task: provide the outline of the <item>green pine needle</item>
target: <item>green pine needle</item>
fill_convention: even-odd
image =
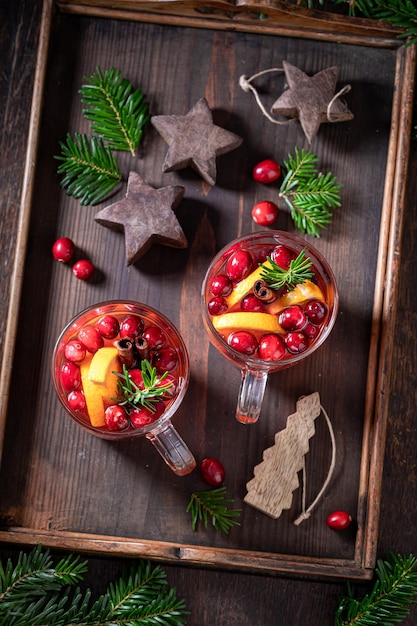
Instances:
[[[305,256],[305,252],[303,249],[296,258],[291,260],[287,270],[281,267],[270,257],[268,257],[268,263],[260,266],[262,269],[261,276],[268,284],[271,289],[280,289],[285,286],[291,291],[298,285],[313,278],[314,274],[311,270],[312,262],[310,258]]]
[[[90,142],[87,136],[83,134],[75,133],[74,138],[68,133],[66,143],[60,142],[61,156],[54,157],[61,162],[58,168],[58,174],[62,174],[61,186],[66,190],[67,194],[80,200],[81,205],[95,205],[101,201],[121,182],[122,178],[120,171],[111,151],[103,142],[101,138],[93,136]]]
[[[333,210],[341,206],[340,193],[341,184],[336,183],[336,179],[331,173],[323,174],[317,171],[318,158],[313,152],[295,149],[295,155],[289,154],[287,160],[284,160],[284,177],[280,189],[279,196],[283,198],[289,207],[294,225],[303,233],[316,237],[320,237],[320,229],[326,228],[331,221]]]
[[[121,78],[121,72],[112,67],[103,74],[102,70],[98,67],[95,73],[91,77],[84,79],[89,82],[80,89],[82,100],[89,108],[83,110],[85,117],[92,122],[92,131],[108,143],[110,148],[115,150],[130,151],[133,157],[143,135],[143,128],[149,119],[148,107],[143,94],[139,88],[135,89],[131,83],[125,78]]]
[[[227,534],[233,525],[241,525],[234,518],[239,517],[241,511],[237,509],[229,509],[227,505],[233,503],[232,499],[226,498],[226,487],[221,487],[211,490],[192,493],[190,501],[186,509],[187,512],[191,513],[192,521],[192,530],[195,531],[200,520],[206,529],[210,520],[216,531],[222,531]]]
[[[411,555],[395,555],[391,553],[386,560],[378,560],[375,573],[376,579],[370,593],[360,600],[355,599],[352,588],[348,584],[348,595],[341,598],[335,617],[335,626],[393,626],[398,624],[408,616],[410,605],[417,602],[417,559]]]

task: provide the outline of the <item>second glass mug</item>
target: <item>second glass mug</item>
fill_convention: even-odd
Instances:
[[[56,343],[52,359],[52,374],[55,390],[62,405],[73,420],[93,435],[112,441],[140,436],[145,437],[151,442],[173,472],[180,476],[190,473],[197,465],[192,453],[172,424],[171,419],[179,407],[187,390],[190,376],[189,358],[186,347],[177,329],[164,315],[147,305],[137,302],[116,300],[96,304],[84,310],[72,319],[63,330]],[[71,339],[76,339],[80,330],[86,327],[96,327],[98,320],[108,316],[115,318],[120,322],[128,316],[139,318],[143,321],[145,330],[150,327],[160,330],[165,341],[164,347],[175,352],[176,363],[175,368],[176,387],[172,397],[166,403],[165,411],[155,421],[136,428],[129,426],[120,430],[112,430],[103,425],[93,426],[85,409],[80,410],[69,405],[69,390],[61,373],[63,365],[67,362],[64,355],[65,347]],[[113,346],[118,336],[104,339],[104,345]]]
[[[202,285],[202,309],[203,321],[211,342],[219,352],[241,370],[241,381],[236,410],[236,420],[246,424],[255,423],[259,417],[269,373],[287,368],[310,356],[327,338],[335,322],[338,309],[338,293],[335,277],[327,261],[317,249],[300,237],[286,232],[269,230],[257,232],[237,238],[219,251],[210,264]],[[312,324],[305,315],[305,347],[297,353],[287,350],[276,359],[259,358],[259,348],[250,354],[235,348],[231,337],[239,330],[247,331],[246,339],[259,341],[267,335],[276,335],[271,339],[284,345],[276,336],[284,333],[277,320],[272,319],[271,311],[278,317],[286,306],[279,307],[279,298],[272,304],[257,299],[247,286],[251,281],[251,277],[260,278],[256,268],[277,250],[283,255],[295,259],[302,251],[311,261],[314,275],[304,288],[287,292],[282,299],[283,303],[290,306],[296,302],[302,313],[296,312],[301,318],[304,314],[303,308],[308,300],[325,303],[325,317],[318,323]],[[251,312],[271,313],[267,319],[269,325],[272,320],[277,330],[255,330],[242,326],[250,317]],[[245,261],[247,257],[252,265],[243,279],[233,282],[230,268],[235,259],[239,260],[239,254]],[[238,294],[239,298],[231,295],[231,290]],[[246,303],[242,305],[243,298],[247,298]],[[315,308],[324,309],[315,303]],[[303,326],[299,331],[303,335]],[[303,301],[303,290],[306,296]],[[239,314],[233,317],[232,312]]]

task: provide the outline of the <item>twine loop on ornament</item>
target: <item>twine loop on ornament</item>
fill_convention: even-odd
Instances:
[[[302,503],[302,512],[293,523],[297,526],[311,517],[311,513],[322,497],[332,477],[335,468],[336,460],[336,444],[335,437],[331,421],[327,413],[320,403],[320,408],[325,418],[331,440],[332,454],[327,476],[318,494],[311,504],[306,509],[306,474],[305,461],[304,461],[302,470],[303,474]]]

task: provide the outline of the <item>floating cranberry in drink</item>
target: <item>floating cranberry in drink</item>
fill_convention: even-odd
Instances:
[[[307,357],[319,347],[330,333],[336,319],[338,303],[337,287],[333,273],[327,262],[316,248],[300,237],[279,231],[266,231],[252,234],[237,239],[221,250],[213,260],[204,279],[202,291],[203,319],[213,345],[227,358],[242,370],[242,380],[236,415],[237,419],[244,423],[253,423],[259,418],[268,373],[286,368]]]

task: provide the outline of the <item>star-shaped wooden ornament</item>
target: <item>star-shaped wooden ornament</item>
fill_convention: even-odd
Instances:
[[[130,172],[128,180],[127,191],[125,198],[99,211],[94,217],[96,222],[111,229],[124,232],[127,266],[136,263],[143,254],[155,243],[177,248],[186,248],[188,243],[180,225],[174,213],[184,194],[185,188],[181,186],[169,186],[157,189],[145,183],[137,172]]]
[[[328,122],[350,121],[354,116],[345,103],[339,99],[335,92],[338,72],[338,68],[334,66],[321,71],[310,77],[301,70],[287,62],[283,60],[283,67],[289,88],[275,101],[271,108],[272,113],[298,119],[310,144],[318,131],[321,123]]]
[[[186,115],[158,115],[151,118],[152,124],[169,146],[163,165],[163,172],[169,172],[190,166],[210,185],[215,185],[217,172],[216,165],[216,158],[239,147],[243,141],[241,137],[214,124],[211,111],[205,98],[201,98],[190,110]]]

